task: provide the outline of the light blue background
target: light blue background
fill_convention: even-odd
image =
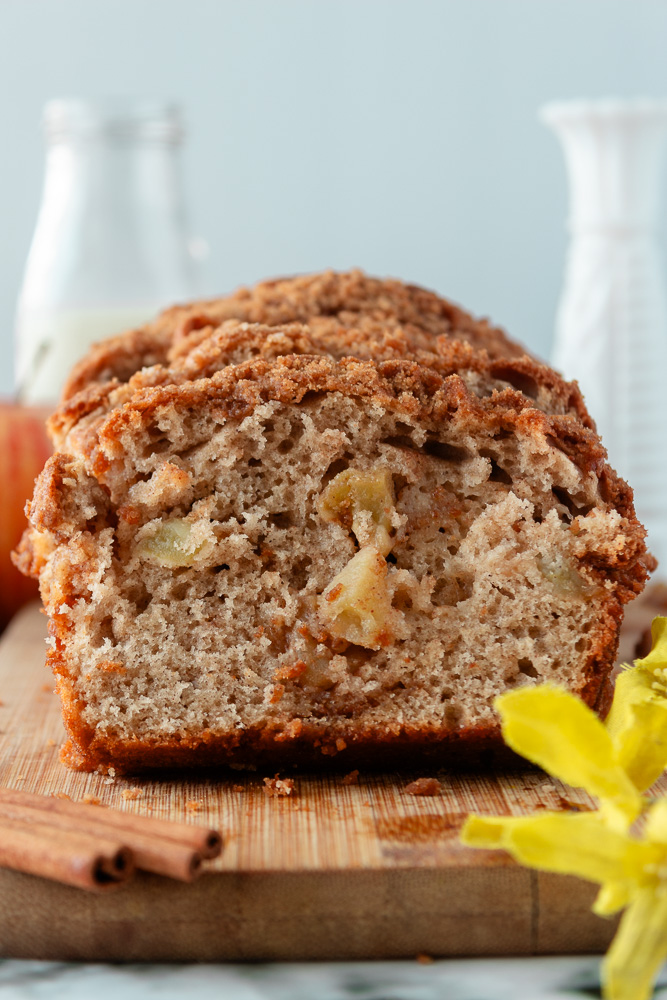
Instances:
[[[490,315],[539,353],[548,354],[565,250],[566,189],[564,168],[556,140],[536,119],[537,108],[552,97],[667,96],[667,1],[659,0],[210,0],[0,0],[0,120],[3,138],[0,160],[0,394],[10,391],[13,308],[40,198],[43,158],[39,122],[42,105],[50,97],[138,94],[177,99],[184,107],[189,127],[185,172],[192,229],[212,244],[202,291],[213,294],[270,275],[359,264],[372,273],[399,276],[436,288],[478,313]]]

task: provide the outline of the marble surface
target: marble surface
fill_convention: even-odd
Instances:
[[[559,1000],[599,997],[599,957],[559,957],[555,958],[446,960],[425,964],[406,962],[222,965],[127,965],[121,966],[9,960],[0,961],[0,998],[6,1000],[37,1000],[59,998],[70,1000],[151,1000],[331,1000],[519,1000]],[[654,1000],[667,1000],[667,970],[663,971]]]

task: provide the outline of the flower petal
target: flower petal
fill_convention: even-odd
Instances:
[[[632,896],[632,891],[634,887],[632,883],[610,882],[603,884],[592,907],[592,910],[596,915],[604,917],[612,915],[616,913],[621,909],[628,905]]]
[[[488,849],[506,849],[504,841],[508,825],[516,821],[516,817],[493,817],[470,814],[463,825],[460,834],[460,840],[465,846]]]
[[[653,982],[662,963],[667,957],[667,892],[663,889],[644,888],[638,891],[622,918],[618,931],[602,965],[604,996],[609,1000],[647,1000],[651,995]]]
[[[661,798],[652,806],[648,812],[644,828],[644,835],[646,840],[655,844],[667,845],[667,798]]]
[[[549,685],[512,690],[496,699],[496,706],[501,716],[503,737],[509,746],[559,779],[573,786],[585,788],[590,794],[613,801],[631,823],[641,811],[641,799],[635,787],[618,762],[612,740],[604,725],[582,701],[564,689]]]
[[[616,749],[619,761],[638,789],[643,791],[651,786],[667,766],[667,617],[654,619],[652,627],[654,645],[648,656],[637,661],[635,668],[628,668],[617,678],[612,706],[606,721],[606,725]]]
[[[667,667],[667,617],[659,617],[654,618],[651,626],[652,638],[652,647],[650,653],[645,657],[634,662],[637,666],[652,670],[656,668],[661,669]]]
[[[492,817],[470,816],[462,828],[461,841],[468,846],[501,849],[507,850],[517,861],[528,866],[549,871],[575,875],[593,882],[633,885],[642,880],[645,863],[653,862],[657,854],[656,848],[646,845],[612,829],[598,813],[569,814],[565,813],[542,813],[538,816],[522,817]]]
[[[632,720],[631,725],[626,726],[614,739],[619,762],[639,791],[643,791],[651,787],[664,771],[667,764],[667,700],[652,692],[653,697],[648,697],[627,706],[627,717]],[[630,675],[629,671],[618,678],[617,685]],[[625,685],[621,689],[622,696]]]
[[[605,721],[605,726],[615,744],[627,730],[631,730],[635,724],[633,709],[635,705],[649,702],[655,699],[655,693],[652,686],[653,676],[650,671],[639,667],[626,667],[616,678],[612,703],[610,710]]]

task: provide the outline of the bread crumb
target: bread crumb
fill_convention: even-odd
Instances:
[[[290,721],[281,732],[277,733],[276,734],[275,738],[277,742],[283,742],[292,739],[297,739],[299,736],[303,727],[301,719],[296,718]]]
[[[51,747],[56,746],[57,741],[51,738],[46,741],[46,745],[47,747]]]
[[[233,784],[231,790],[235,793],[243,793],[245,790],[245,786],[240,784]]]
[[[276,704],[280,702],[285,692],[285,686],[281,683],[267,685],[264,690],[264,704]]]
[[[266,795],[270,797],[284,797],[293,795],[295,785],[294,780],[290,778],[280,779],[278,773],[272,778],[263,778],[264,786],[263,790]]]
[[[103,660],[96,664],[96,668],[106,672],[123,674],[127,672],[127,668],[122,663],[115,661],[107,661]]]
[[[298,660],[293,664],[289,665],[285,665],[277,669],[274,673],[274,678],[278,681],[290,681],[298,679],[307,669],[307,664],[302,660]]]
[[[53,797],[64,800],[72,801],[70,795],[66,793],[62,792],[58,792],[60,793],[54,793]]]
[[[578,803],[573,800],[561,795],[556,796],[560,808],[567,811],[580,812],[592,811],[592,806],[586,804]]]
[[[343,776],[342,781],[342,785],[357,785],[359,781],[359,771],[356,769]]]
[[[189,811],[194,812],[198,811],[202,809],[202,803],[198,801],[194,800],[190,800],[185,803],[185,808]]]
[[[135,800],[140,798],[144,795],[144,790],[139,788],[135,788],[131,789],[124,789],[121,794],[123,799],[128,800]]]
[[[407,794],[415,796],[427,796],[431,797],[440,794],[441,790],[440,782],[435,778],[422,777],[417,779],[406,786],[404,792]]]
[[[416,954],[416,961],[420,964],[433,964],[435,960],[432,956],[424,953]]]
[[[84,804],[93,805],[101,805],[101,799],[97,796],[91,793],[85,793],[81,800]]]
[[[339,752],[341,752],[346,749],[347,745],[346,741],[339,737],[336,741],[336,747]]]

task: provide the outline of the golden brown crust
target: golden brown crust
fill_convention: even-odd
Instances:
[[[441,335],[470,342],[477,349],[486,349],[490,355],[497,357],[522,356],[526,351],[508,338],[500,329],[492,327],[486,320],[478,320],[451,302],[421,287],[394,280],[383,280],[371,277],[356,269],[349,272],[337,273],[333,271],[263,282],[251,288],[242,288],[228,298],[198,303],[171,311],[171,317],[177,322],[175,344],[197,332],[192,326],[203,328],[205,317],[217,325],[228,318],[274,326],[294,321],[308,323],[317,318],[337,318],[340,327],[358,327],[360,316],[384,324],[389,321],[412,328],[413,335],[425,338],[422,346],[427,347],[431,338]]]
[[[163,313],[152,323],[95,345],[74,369],[62,396],[66,400],[94,382],[126,381],[141,368],[172,361],[193,349],[221,324],[230,319],[273,326],[300,321],[321,328],[323,338],[336,332],[344,338],[347,331],[364,325],[380,327],[389,323],[406,328],[420,348],[429,349],[434,338],[442,336],[463,341],[495,358],[523,356],[526,350],[484,320],[478,320],[452,303],[425,289],[393,280],[371,278],[359,270],[341,273],[330,271],[317,274],[263,282],[251,288],[242,288],[228,297],[173,307]]]
[[[49,420],[48,429],[55,446],[61,447],[78,423],[77,437],[92,433],[94,420],[103,417],[105,412],[130,400],[135,392],[143,388],[211,377],[226,367],[259,358],[271,361],[290,354],[326,356],[336,360],[351,356],[377,362],[406,359],[446,376],[456,373],[479,376],[478,394],[506,384],[520,392],[528,404],[549,413],[573,415],[586,427],[595,430],[576,383],[567,383],[553,370],[526,356],[492,360],[485,351],[475,350],[469,343],[442,336],[430,341],[428,351],[420,346],[422,340],[391,321],[384,326],[362,321],[359,327],[349,328],[343,333],[338,325],[327,320],[316,326],[296,323],[273,327],[230,320],[215,329],[206,327],[206,338],[176,356],[169,367],[157,365],[136,373],[123,385],[114,380],[102,385],[93,383],[63,403]]]
[[[111,380],[126,381],[138,370],[152,365],[166,362],[173,335],[169,326],[156,321],[154,325],[128,331],[93,345],[85,356],[72,370],[63,391],[63,399],[69,399],[88,386],[96,383],[103,385]]]
[[[107,772],[112,767],[117,774],[169,769],[240,768],[302,768],[349,771],[351,762],[357,767],[374,768],[408,767],[413,763],[429,760],[469,768],[516,759],[504,744],[498,727],[451,730],[447,731],[405,727],[381,733],[376,727],[361,730],[352,723],[327,731],[305,722],[296,736],[288,730],[261,728],[247,729],[235,736],[222,738],[204,734],[198,740],[151,743],[138,741],[130,743],[97,739],[87,742],[87,735],[68,726],[68,732],[74,733],[62,749],[61,760],[74,770]],[[347,744],[341,751],[336,745],[336,741]]]
[[[323,355],[339,360],[348,356],[378,362],[397,359],[413,360],[446,376],[455,373],[474,372],[488,379],[506,382],[542,408],[538,399],[548,397],[549,411],[575,414],[585,426],[595,430],[595,426],[586,408],[577,384],[565,382],[555,371],[525,355],[513,358],[492,359],[485,350],[477,350],[470,343],[442,336],[429,340],[424,347],[424,339],[392,321],[382,323],[362,317],[357,326],[342,330],[338,323],[326,319],[305,325],[294,323],[276,327],[227,321],[214,331],[208,328],[206,337],[186,350],[172,351],[170,371],[174,381],[209,377],[224,367],[257,357],[274,360],[278,357],[293,354]]]

